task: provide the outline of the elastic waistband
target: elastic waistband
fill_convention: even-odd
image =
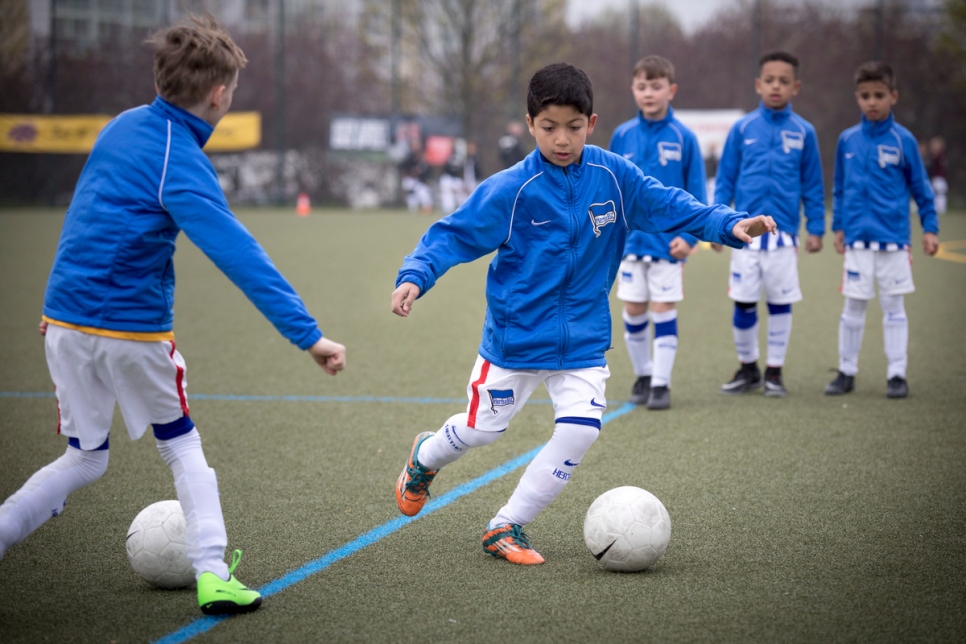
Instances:
[[[143,332],[121,331],[71,324],[50,318],[42,315],[42,319],[50,324],[77,331],[82,333],[125,340],[145,342],[168,341],[174,341],[174,330],[158,332]]]

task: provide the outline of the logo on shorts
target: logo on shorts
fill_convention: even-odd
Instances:
[[[515,398],[512,389],[510,390],[489,390],[488,392],[491,402],[491,409],[494,414],[500,413],[498,408],[513,406],[515,402]]]
[[[600,236],[602,227],[615,222],[617,218],[615,205],[613,201],[607,201],[606,203],[600,204],[591,204],[588,213],[592,222],[595,238]]]
[[[741,274],[738,272],[732,272],[732,277],[734,281],[739,282],[741,281]]]
[[[804,150],[804,133],[781,130],[782,142],[783,151],[787,154],[791,152],[791,150]]]
[[[626,282],[630,282],[633,278],[632,273],[628,272],[621,272],[621,277],[622,281]]]
[[[848,270],[846,272],[848,280],[852,281],[856,281],[860,280],[860,274],[858,271],[854,271]]]
[[[901,155],[900,149],[892,146],[878,145],[878,163],[880,167],[884,169],[887,165],[900,165]]]
[[[658,144],[659,162],[661,166],[667,166],[668,161],[675,161],[680,162],[682,159],[682,152],[680,143],[666,142],[659,142]]]

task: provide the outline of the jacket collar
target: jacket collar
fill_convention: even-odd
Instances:
[[[770,122],[777,123],[783,122],[789,118],[792,113],[792,105],[790,101],[781,111],[766,107],[762,100],[759,105],[759,109],[764,118]]]
[[[890,130],[894,123],[894,114],[890,113],[886,119],[879,121],[871,121],[863,115],[862,118],[862,127],[863,133],[871,137],[876,137],[881,135]]]
[[[153,102],[151,107],[160,111],[168,118],[177,122],[185,126],[188,130],[196,139],[200,147],[204,147],[213,132],[214,127],[202,119],[189,112],[166,101],[159,96]]]
[[[652,120],[645,118],[642,112],[638,109],[638,117],[641,124],[645,127],[653,129],[656,129],[664,126],[671,122],[674,118],[673,109],[669,104],[667,114],[662,119]]]

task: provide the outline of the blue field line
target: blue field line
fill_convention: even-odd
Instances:
[[[466,404],[467,398],[402,397],[370,396],[308,396],[286,395],[245,395],[223,394],[191,394],[188,401],[205,400],[257,402],[269,401],[304,402],[359,402],[431,404]],[[0,397],[25,398],[54,398],[54,392],[0,392]],[[527,404],[550,404],[550,399],[530,399]]]
[[[458,486],[429,502],[417,516],[409,517],[402,516],[387,522],[362,535],[350,542],[258,589],[264,599],[278,593],[368,546],[381,540],[407,525],[443,508],[464,496],[528,464],[545,445],[541,445],[489,471],[477,478]],[[230,616],[206,617],[199,618],[178,630],[156,640],[156,644],[180,644],[208,631]],[[636,406],[631,403],[626,403],[617,409],[603,416],[602,425],[632,411]]]

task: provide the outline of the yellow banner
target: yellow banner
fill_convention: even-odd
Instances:
[[[100,131],[113,117],[100,115],[34,115],[0,114],[0,152],[89,154]],[[209,152],[237,151],[257,147],[261,140],[261,117],[259,112],[239,112],[226,115],[219,123],[204,149]]]

